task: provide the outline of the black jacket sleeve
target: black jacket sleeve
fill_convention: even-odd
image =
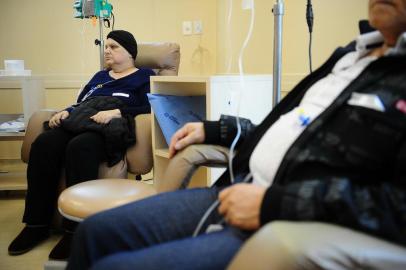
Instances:
[[[237,121],[236,117],[232,116],[225,115],[221,115],[220,120],[218,121],[204,121],[205,139],[204,143],[221,145],[229,147],[232,143],[236,135],[238,130],[237,125]],[[239,119],[241,127],[241,134],[237,146],[241,144],[254,130],[256,126],[249,120],[241,117]]]

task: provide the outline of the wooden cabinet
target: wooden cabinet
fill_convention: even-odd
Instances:
[[[255,123],[260,123],[270,111],[272,107],[272,75],[247,75],[243,80],[238,76],[206,76],[196,77],[174,76],[161,76],[151,77],[151,93],[156,94],[187,96],[206,95],[206,120],[218,120],[221,114],[235,115],[238,109],[240,117],[248,118]],[[158,123],[153,114],[152,121],[152,140],[154,164],[154,179],[161,179],[169,162],[168,146]],[[225,169],[201,167],[192,178],[190,186],[208,186],[212,184]],[[238,107],[238,101],[240,101],[240,105]]]

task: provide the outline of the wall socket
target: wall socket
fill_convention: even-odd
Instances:
[[[192,27],[192,21],[183,21],[182,27],[182,31],[183,35],[192,35],[193,32]]]
[[[195,20],[197,21],[193,21],[193,33],[197,35],[201,35],[203,30],[203,28],[202,21],[200,20]]]

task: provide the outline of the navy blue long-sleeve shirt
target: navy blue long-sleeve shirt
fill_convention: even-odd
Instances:
[[[119,79],[115,79],[110,76],[108,70],[104,70],[97,72],[84,88],[77,99],[77,104],[87,98],[97,96],[113,96],[118,98],[126,103],[127,107],[120,110],[122,115],[126,115],[126,114],[134,116],[150,112],[150,105],[146,94],[150,92],[150,77],[156,74],[150,69],[140,69],[135,72]],[[70,112],[75,109],[75,105],[64,109]]]

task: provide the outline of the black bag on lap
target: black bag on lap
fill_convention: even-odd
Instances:
[[[93,131],[101,133],[105,140],[105,144],[108,161],[108,165],[112,166],[118,163],[125,155],[127,148],[136,142],[135,133],[135,122],[133,117],[129,115],[123,115],[119,118],[113,118],[108,124],[99,124],[89,118],[101,111],[126,108],[126,104],[118,98],[109,96],[98,96],[89,98],[82,102],[74,106],[74,108],[66,119],[62,120],[60,128],[75,134],[79,134],[88,131]],[[44,125],[45,130],[50,129],[48,120]]]

